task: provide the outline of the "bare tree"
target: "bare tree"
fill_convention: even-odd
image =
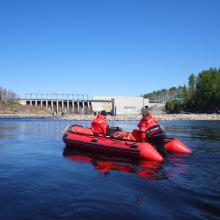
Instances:
[[[5,89],[1,87],[0,88],[0,103],[6,104],[15,102],[17,96],[16,95],[13,91]]]

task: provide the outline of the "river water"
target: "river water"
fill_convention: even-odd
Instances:
[[[179,138],[194,151],[192,155],[170,155],[161,165],[150,162],[139,163],[112,158],[102,155],[97,155],[66,149],[62,139],[62,130],[66,125],[77,124],[88,126],[90,122],[82,121],[77,122],[40,119],[0,119],[0,220],[59,219],[108,220],[117,219],[136,220],[149,219],[220,219],[220,122],[216,121],[160,121],[169,136]],[[114,126],[119,125],[125,130],[131,130],[136,127],[137,121],[115,121],[109,123]]]

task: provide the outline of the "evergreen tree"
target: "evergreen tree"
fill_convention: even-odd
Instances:
[[[188,89],[186,86],[172,87],[168,89],[163,89],[158,91],[154,91],[151,93],[145,94],[146,97],[150,99],[159,99],[166,100],[166,108],[167,112],[172,113],[177,113],[183,111],[206,113],[213,113],[215,112],[220,113],[220,69],[212,68],[208,70],[201,71],[198,76],[191,74],[188,79],[189,80],[188,85]]]

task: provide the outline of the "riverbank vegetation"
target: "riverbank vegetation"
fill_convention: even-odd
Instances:
[[[17,114],[29,114],[34,115],[32,114],[41,115],[49,115],[49,111],[46,109],[42,107],[36,106],[27,106],[17,103],[17,100],[18,96],[13,91],[5,89],[1,87],[0,88],[0,114],[4,115],[5,114],[12,114],[10,115]]]
[[[0,104],[5,104],[14,103],[16,100],[17,96],[13,91],[5,89],[1,87],[0,88]]]
[[[185,86],[173,87],[172,87],[168,89],[163,89],[156,91],[154,91],[150,93],[144,94],[144,98],[148,98],[153,102],[161,102],[163,103],[167,101],[172,99],[176,99],[181,98],[183,94],[184,94],[187,89],[188,88],[184,85]]]
[[[192,113],[220,113],[220,69],[215,68],[211,68],[201,72],[197,75],[191,74],[188,79],[188,87],[185,86],[173,87],[169,89],[165,89],[151,93],[145,94],[144,97],[154,99],[166,101],[166,105],[165,106],[167,113],[181,113],[185,112]]]

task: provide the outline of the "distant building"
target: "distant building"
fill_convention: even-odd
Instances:
[[[125,115],[140,114],[140,113],[143,107],[147,109],[149,104],[149,99],[144,99],[143,97],[139,97],[131,96],[133,97],[119,96],[111,96],[113,97],[105,96],[96,96],[92,97],[92,99],[94,101],[91,102],[92,108],[94,112],[98,112],[102,110],[106,110],[109,113],[113,115]]]
[[[112,114],[113,107],[112,109],[113,103],[112,105],[113,101],[113,97],[107,96],[93,96],[92,99],[91,103],[92,109],[93,112],[97,112],[96,113],[101,111],[102,110],[106,110],[107,113]]]

